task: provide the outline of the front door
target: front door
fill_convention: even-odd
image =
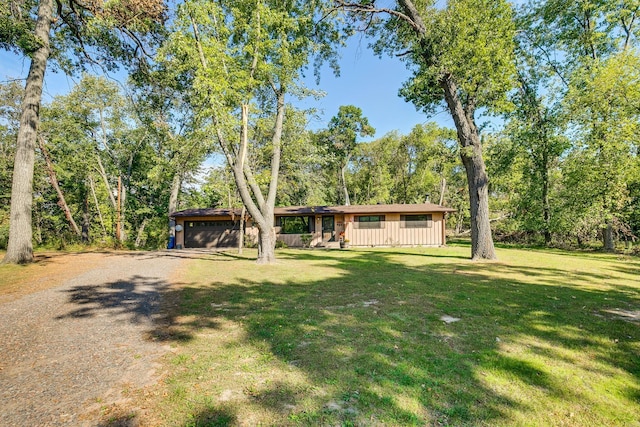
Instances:
[[[335,216],[322,216],[322,224],[323,242],[331,242],[335,241]]]

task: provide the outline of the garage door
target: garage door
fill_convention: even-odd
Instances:
[[[239,221],[233,221],[228,220],[224,221],[189,221],[185,222],[185,248],[224,248],[237,247],[240,233],[239,230]]]

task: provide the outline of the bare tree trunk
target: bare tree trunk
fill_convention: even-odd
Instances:
[[[444,92],[446,101],[455,123],[461,148],[460,153],[461,159],[466,171],[469,191],[471,230],[471,253],[472,259],[496,259],[489,218],[488,189],[488,177],[482,155],[482,144],[473,118],[474,110],[472,105],[463,106],[458,96],[457,88],[451,75],[446,75],[439,81]]]
[[[238,254],[243,254],[244,240],[245,229],[244,226],[245,224],[244,219],[246,215],[246,208],[243,204],[242,208],[239,226],[239,235],[238,250]]]
[[[89,196],[88,192],[85,186],[85,191],[83,203],[83,210],[82,223],[81,238],[82,242],[86,244],[90,242],[90,231],[91,217],[89,207]]]
[[[99,155],[96,155],[97,162],[99,167],[98,171],[102,178],[108,193],[109,198],[114,209],[117,209],[117,203],[111,187],[105,170]]]
[[[270,227],[265,233],[261,229],[259,233],[258,246],[258,255],[257,264],[270,264],[276,262],[275,249],[276,239],[276,235],[274,227]]]
[[[78,236],[83,236],[75,221],[72,215],[65,198],[60,188],[55,171],[48,152],[44,143],[44,139],[40,136],[38,137],[39,146],[45,161],[51,185],[52,185],[58,197],[58,206],[63,210],[64,214],[72,229]]]
[[[346,182],[345,171],[347,167],[348,161],[341,168],[341,175],[342,187],[344,199],[344,204],[349,207],[350,203],[349,193],[348,191]]]
[[[135,244],[134,242],[136,248],[140,247],[144,242],[143,241],[144,235],[144,231],[148,222],[148,218],[144,218],[138,230],[138,232],[136,237]]]
[[[33,251],[32,240],[33,234],[32,225],[33,181],[36,137],[39,120],[39,111],[42,95],[42,89],[47,62],[50,52],[49,35],[53,15],[52,0],[40,0],[38,8],[38,16],[35,29],[35,37],[41,42],[40,46],[33,54],[29,71],[25,86],[25,93],[17,139],[12,182],[9,235],[7,251],[2,263],[30,263],[33,259]]]
[[[440,188],[440,192],[439,205],[443,206],[446,190],[446,186],[447,184],[446,179],[443,175],[441,178]]]
[[[93,180],[91,176],[89,176],[89,180],[90,188],[92,194],[93,200],[95,204],[99,219],[103,232],[103,236],[107,236],[107,233],[103,218],[101,211],[96,194],[95,190],[95,186]]]
[[[242,104],[242,125],[241,144],[235,159],[231,154],[219,129],[218,130],[218,138],[227,158],[228,163],[232,167],[238,191],[247,210],[255,222],[259,230],[258,247],[258,257],[256,261],[259,264],[267,264],[275,262],[275,247],[276,237],[274,225],[274,209],[280,163],[282,131],[285,112],[285,101],[284,91],[281,89],[276,91],[277,101],[277,108],[276,119],[272,139],[273,148],[271,162],[271,174],[267,198],[265,199],[250,169],[245,161],[248,144],[248,105]]]

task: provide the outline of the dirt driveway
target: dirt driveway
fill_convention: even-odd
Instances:
[[[170,251],[158,252],[114,253],[78,255],[67,264],[77,269],[71,273],[60,270],[60,262],[43,266],[41,280],[50,284],[31,293],[0,301],[0,426],[101,426],[102,409],[123,399],[128,389],[138,388],[155,381],[155,370],[158,357],[169,351],[168,346],[151,338],[155,323],[158,319],[161,296],[168,291],[177,272],[187,254]],[[64,278],[56,282],[55,274]]]

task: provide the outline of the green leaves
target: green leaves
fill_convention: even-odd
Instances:
[[[485,107],[494,112],[502,112],[510,107],[506,99],[506,93],[514,86],[514,43],[515,29],[510,5],[504,1],[480,0],[455,0],[447,2],[446,8],[427,7],[423,14],[426,30],[422,37],[417,37],[413,32],[398,32],[398,37],[402,37],[401,43],[406,46],[415,76],[402,87],[400,94],[420,108],[431,111],[443,101],[443,95],[438,84],[444,75],[452,75],[461,93],[461,98],[469,100],[478,107]]]
[[[0,48],[7,50],[23,53],[29,55],[39,48],[42,42],[34,36],[35,22],[29,15],[29,11],[35,6],[35,2],[31,1],[18,2],[14,0],[0,0]]]

